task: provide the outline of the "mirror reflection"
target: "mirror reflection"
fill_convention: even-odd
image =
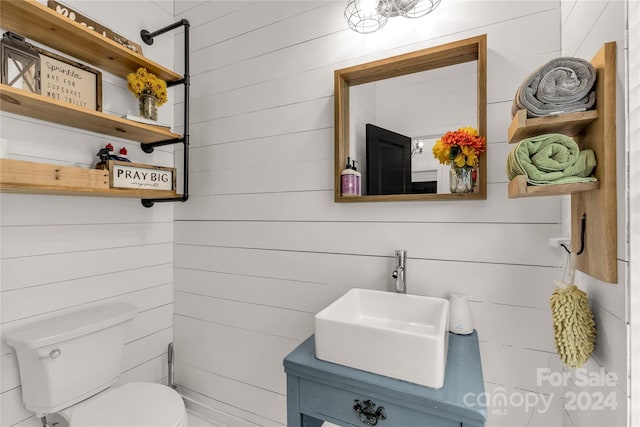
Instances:
[[[377,81],[351,87],[349,116],[350,130],[350,144],[349,157],[357,162],[358,170],[361,174],[361,195],[371,195],[449,193],[449,166],[441,165],[431,152],[436,140],[449,130],[467,126],[477,127],[477,61],[464,63]]]
[[[436,141],[446,133],[465,127],[476,128],[479,135],[486,135],[486,35],[471,38],[350,67],[335,71],[335,122],[334,201],[341,202],[486,199],[486,153],[480,154],[478,165],[464,171],[465,192],[449,193],[449,176],[460,177],[447,165],[443,165],[433,156],[432,149]],[[358,170],[352,170],[354,163]]]

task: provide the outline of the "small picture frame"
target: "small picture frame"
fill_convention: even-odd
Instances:
[[[40,91],[41,95],[58,101],[72,104],[84,108],[97,111],[102,111],[102,73],[98,70],[81,63],[74,61],[39,47],[35,47],[40,56]]]

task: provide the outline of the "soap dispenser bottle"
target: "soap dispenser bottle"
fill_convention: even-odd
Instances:
[[[362,192],[361,191],[361,174],[357,169],[356,165],[357,161],[353,160],[352,163],[352,170],[354,171],[355,177],[355,192],[357,196],[361,196]]]
[[[345,169],[341,173],[341,192],[342,196],[356,196],[356,171],[353,170],[350,157],[348,159]]]

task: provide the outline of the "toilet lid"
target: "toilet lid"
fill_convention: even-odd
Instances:
[[[162,384],[150,383],[129,383],[119,387],[110,389],[80,405],[73,412],[69,423],[70,427],[93,426],[115,426],[119,427],[132,426],[175,427],[181,425],[186,415],[184,402],[176,391]]]

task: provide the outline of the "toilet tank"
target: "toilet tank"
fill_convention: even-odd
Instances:
[[[21,377],[23,400],[26,407],[40,417],[49,413],[54,413],[89,397],[111,386],[120,376],[123,351],[130,325],[137,312],[137,307],[127,304],[119,303],[94,308],[44,320],[5,334],[6,342],[15,348]]]

